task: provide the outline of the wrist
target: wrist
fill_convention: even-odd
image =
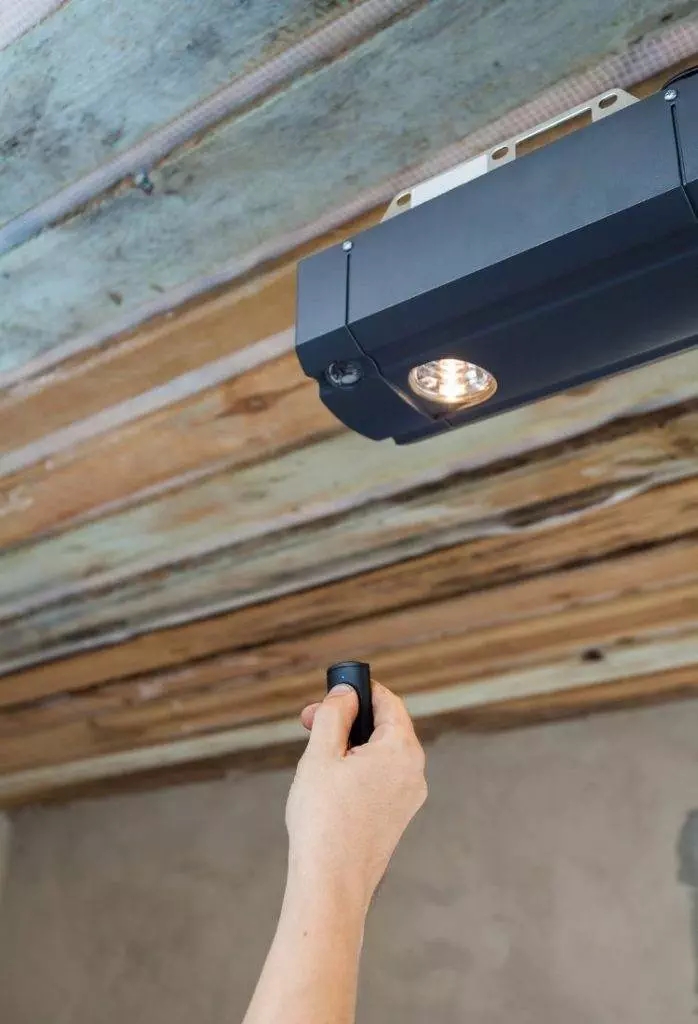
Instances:
[[[350,923],[356,923],[362,928],[371,901],[372,891],[365,883],[355,865],[346,866],[329,863],[309,863],[291,853],[289,859],[285,901],[311,908],[321,913],[325,911],[334,914],[339,914]]]

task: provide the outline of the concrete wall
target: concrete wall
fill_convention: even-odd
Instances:
[[[595,1024],[689,1022],[695,1007],[698,859],[698,706],[697,702],[493,736],[449,735],[430,747],[430,802],[401,848],[370,917],[363,968],[359,1021],[444,1024]],[[17,817],[0,920],[0,1020],[5,1024],[217,1024],[240,1021],[273,929],[284,869],[283,804],[290,776],[277,772],[182,789],[23,813]]]
[[[0,911],[1,909],[5,878],[9,856],[11,825],[9,818],[4,813],[0,812]]]

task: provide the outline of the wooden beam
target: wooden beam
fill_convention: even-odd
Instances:
[[[0,432],[13,450],[0,460],[0,544],[13,544],[153,494],[214,473],[273,456],[296,443],[305,445],[342,429],[314,398],[313,386],[303,378],[292,356],[238,378],[234,375],[250,367],[250,359],[268,359],[276,350],[268,342],[290,331],[295,301],[295,263],[300,257],[378,221],[383,211],[383,206],[295,250],[277,264],[242,281],[219,297],[192,304],[173,319],[164,316],[147,328],[63,362],[59,368],[0,394]],[[637,94],[648,94],[661,84],[657,75],[634,88]],[[195,394],[211,376],[227,375],[222,384]],[[105,387],[112,406],[102,410]],[[269,430],[269,407],[273,408],[273,430]],[[175,401],[184,392],[195,396]]]
[[[693,542],[529,580],[365,618],[338,628],[231,652],[161,673],[141,675],[51,705],[10,708],[0,716],[0,768],[6,772],[29,766],[59,763],[168,740],[182,735],[248,725],[259,720],[284,718],[321,692],[323,666],[338,658],[360,656],[371,661],[378,678],[389,680],[400,692],[426,691],[456,684],[475,688],[486,703],[490,688],[497,699],[501,679],[506,679],[505,692],[514,677],[526,679],[524,695],[536,691],[537,679],[550,679],[549,666],[565,664],[565,672],[577,679],[576,666],[597,662],[643,666],[640,656],[654,659],[657,670],[698,660],[698,546]]]
[[[305,663],[309,671],[322,668],[323,658],[350,657],[359,650],[368,651],[369,637],[375,635],[374,619],[386,627],[385,648],[419,637],[418,624],[430,609],[444,635],[458,631],[466,615],[469,632],[629,594],[651,594],[666,587],[686,586],[698,580],[698,569],[691,568],[698,553],[698,542],[693,538],[567,570],[560,569],[526,578],[522,573],[514,584],[492,579],[488,588],[469,578],[457,548],[346,582],[346,603],[340,608],[340,587],[323,588],[265,606],[246,609],[228,618],[183,627],[164,637],[151,634],[133,643],[36,669],[2,680],[0,703],[12,713],[0,714],[0,736],[13,735],[30,725],[43,727],[87,714],[144,704],[161,697],[204,688],[241,677],[246,686],[249,680]],[[185,644],[188,635],[194,643],[207,639],[207,647],[196,652]],[[71,694],[72,699],[35,703],[43,698]],[[149,665],[144,652],[153,652]],[[90,689],[79,701],[75,695]]]
[[[583,423],[606,415],[609,381],[583,396],[564,396],[511,415],[519,425],[504,416],[473,432],[466,450],[455,435],[447,440],[443,461],[437,461],[434,446],[390,450],[348,435],[184,493],[172,502],[160,502],[0,556],[4,599],[0,637],[5,672],[17,659],[38,660],[75,649],[75,644],[96,646],[110,641],[110,617],[119,624],[118,639],[165,624],[182,608],[188,619],[258,602],[471,539],[545,531],[562,521],[578,523],[609,504],[622,503],[665,482],[694,474],[695,412],[676,410],[637,420],[635,435],[603,438],[603,428],[572,442],[483,471],[458,473],[458,467],[524,446],[544,446],[551,433],[572,435]],[[638,401],[628,385],[611,393],[616,403]],[[342,466],[359,464],[363,467],[359,480],[343,472]],[[186,551],[185,539],[197,540],[198,549]],[[651,530],[656,526],[656,513],[647,521]],[[35,636],[41,636],[41,649],[36,651]]]
[[[247,467],[262,459],[272,459],[293,449],[337,436],[343,429],[318,400],[313,388],[301,373],[294,355],[289,355],[234,378],[201,395],[77,445],[68,452],[0,480],[0,545],[8,546],[63,529],[86,518],[94,518],[199,481],[224,470],[227,474]]]
[[[295,264],[300,257],[378,221],[382,207],[291,252],[273,266],[242,281],[222,295],[187,307],[174,319],[164,317],[136,334],[114,339],[100,348],[63,361],[59,369],[0,393],[0,432],[14,449],[0,459],[0,544],[13,544],[142,499],[226,469],[235,468],[338,433],[342,428],[315,399],[313,385],[303,377],[292,355],[249,371],[255,360],[272,358],[285,331],[289,345],[295,300]],[[647,94],[658,86],[660,75],[636,86],[637,94]],[[206,389],[205,381],[223,373],[222,383]],[[686,366],[686,380],[695,378],[695,367]],[[103,410],[105,388],[113,405]],[[193,397],[176,400],[183,392]]]
[[[369,656],[378,673],[406,694],[414,713],[426,722],[460,721],[479,728],[694,692],[686,677],[698,664],[698,405],[698,355],[694,353],[565,394],[470,429],[467,450],[456,434],[407,451],[369,444],[345,432],[324,410],[297,367],[281,322],[292,315],[294,260],[286,258],[208,303],[58,367],[0,398],[0,421],[27,433],[5,460],[0,495],[0,672],[0,798],[10,802],[63,786],[195,760],[259,755],[268,746],[284,748],[302,735],[293,716],[304,702],[320,694],[325,663],[340,656]],[[57,432],[46,446],[25,414],[44,405]],[[117,368],[106,411],[88,391],[109,367]],[[70,394],[89,415],[77,426],[68,425]],[[52,444],[56,453],[48,465],[41,460]],[[360,480],[344,470],[361,464]]]
[[[0,776],[0,806],[9,807],[65,796],[73,798],[86,790],[91,795],[107,793],[110,786],[93,784],[117,779],[114,789],[130,788],[129,777],[152,773],[147,785],[160,778],[166,785],[197,777],[197,763],[203,762],[203,777],[218,775],[233,768],[254,768],[295,763],[302,747],[304,734],[296,718],[175,741],[55,766],[37,768]],[[487,729],[509,727],[547,720],[692,697],[698,693],[698,676],[694,662],[689,665],[628,675],[628,665],[618,664],[607,682],[598,679],[597,667],[592,665],[570,678],[565,664],[552,667],[553,692],[545,692],[543,680],[539,691],[526,696],[522,692],[488,703],[478,704],[478,691],[470,690],[471,703],[466,707],[459,706],[463,688],[455,687],[434,694],[430,706],[417,694],[407,697],[408,707],[417,718],[418,729],[428,738],[433,733],[455,728]],[[500,692],[516,691],[516,678],[503,685]],[[180,765],[188,765],[187,769],[172,775]],[[205,766],[215,758],[212,768]]]
[[[0,13],[0,50],[13,30],[35,28],[0,55],[0,80],[3,92],[13,100],[5,109],[3,134],[15,143],[4,152],[4,178],[0,198],[0,224],[27,210],[122,154],[186,112],[190,122],[186,139],[208,127],[204,110],[192,118],[191,109],[265,62],[269,63],[342,10],[340,5],[317,4],[310,0],[278,0],[261,8],[242,3],[224,9],[217,0],[202,0],[193,7],[187,0],[161,0],[144,6],[136,0],[125,0],[106,9],[97,9],[87,0],[22,0],[4,4],[5,14]],[[279,84],[270,67],[255,91],[247,91],[244,110]],[[328,56],[317,41],[318,54],[295,68],[288,58],[287,80]],[[356,33],[356,42],[396,14],[395,5]],[[217,121],[235,112],[235,103],[220,103]],[[52,81],[51,102],[42,102],[44,80]],[[158,163],[162,153],[155,151],[146,167]],[[68,139],[70,144],[60,149],[58,138]],[[87,79],[83,55],[89,54]]]
[[[113,189],[69,219],[56,218],[40,235],[5,254],[3,266],[14,282],[1,309],[5,330],[12,332],[13,353],[5,358],[16,367],[30,356],[102,328],[114,314],[114,295],[120,296],[119,315],[133,318],[153,300],[154,288],[182,290],[220,280],[223,266],[230,274],[252,263],[261,250],[275,248],[281,238],[293,237],[330,210],[362,210],[387,197],[404,169],[488,124],[512,109],[512,97],[531,98],[558,84],[572,67],[589,73],[584,86],[593,90],[599,58],[621,73],[642,53],[647,67],[654,48],[640,44],[627,53],[627,41],[647,32],[656,34],[664,14],[674,14],[670,0],[664,0],[650,13],[638,11],[633,0],[595,0],[581,31],[574,3],[558,3],[546,11],[546,33],[539,32],[539,0],[507,0],[487,9],[453,0],[431,0],[333,61],[306,74],[241,115],[224,121],[203,140],[178,149],[151,173],[156,189],[148,196],[131,187]],[[283,155],[285,192],[280,193],[277,169],[280,151]],[[477,88],[479,103],[462,102]],[[625,65],[614,55],[625,50]],[[152,8],[162,15],[162,2]]]
[[[224,288],[222,294],[209,293],[185,304],[175,313],[158,317],[137,331],[108,337],[99,345],[62,357],[59,365],[31,373],[17,384],[0,391],[0,434],[13,454],[11,459],[0,456],[0,475],[50,456],[73,443],[76,436],[90,437],[109,428],[110,419],[103,414],[105,391],[112,406],[112,424],[119,426],[142,414],[143,403],[131,400],[225,357],[245,346],[290,329],[294,318],[296,260],[314,249],[327,247],[381,219],[386,204],[378,202],[364,213],[321,234]],[[660,87],[665,75],[695,61],[692,56],[632,87],[636,95],[646,95]],[[456,149],[439,160],[447,166],[471,154],[466,146],[462,154]],[[84,420],[84,432],[66,432],[66,428]],[[412,173],[416,181],[422,172],[417,167]],[[596,88],[601,88],[605,80],[602,75]],[[192,379],[190,395],[197,387]],[[162,401],[161,393],[152,398]]]
[[[552,693],[535,694],[462,710],[448,710],[443,714],[417,720],[417,730],[425,742],[446,731],[465,730],[476,732],[508,729],[573,718],[597,713],[649,706],[676,700],[695,699],[698,695],[698,675],[695,664],[654,674],[628,677],[615,681],[562,689]]]
[[[689,480],[642,494],[626,503],[602,501],[578,514],[572,527],[562,504],[520,512],[517,526],[513,509],[508,531],[503,521],[493,535],[444,548],[418,558],[400,561],[401,546],[395,550],[393,565],[279,599],[271,604],[258,604],[209,619],[142,635],[131,641],[26,669],[0,678],[0,703],[7,705],[60,693],[87,689],[106,681],[152,672],[230,651],[338,626],[342,624],[431,600],[475,592],[499,584],[521,580],[579,563],[586,563],[658,545],[660,563],[664,558],[663,545],[677,537],[690,537],[696,530],[697,481]],[[472,491],[461,487],[450,494],[442,492],[442,509],[468,507]],[[32,617],[17,624],[21,639],[38,628]],[[8,626],[3,638],[9,649],[14,638]],[[541,480],[537,473],[531,484],[540,495]],[[677,549],[679,562],[686,556],[682,544]],[[319,537],[317,551],[330,541]],[[418,505],[405,519],[416,519]],[[48,639],[42,641],[49,652]]]
[[[69,452],[0,479],[0,545],[8,546],[63,529],[83,519],[112,514],[138,501],[219,475],[228,474],[343,434],[344,430],[318,400],[315,385],[303,376],[293,354],[244,373],[200,395],[73,447]],[[502,431],[490,424],[471,428],[467,460],[460,454],[460,465],[475,465],[568,436],[595,423],[619,418],[638,407],[677,404],[698,394],[698,353],[690,352],[666,362],[659,372],[655,365],[581,392],[582,401],[571,401],[569,395],[501,417]],[[453,438],[437,438],[428,446],[435,469],[459,450]],[[376,446],[376,456],[381,463],[407,462],[391,445]],[[357,457],[368,446],[358,438],[341,442],[347,458]],[[518,442],[503,443],[506,429]],[[311,453],[321,459],[325,449],[319,447]],[[257,491],[266,489],[263,481],[253,486]],[[581,414],[577,423],[572,412]]]
[[[0,6],[0,50],[6,49],[53,12],[62,4],[65,0],[22,0],[18,3],[5,3]]]
[[[0,392],[0,430],[8,450],[21,449],[78,421],[86,420],[85,437],[90,438],[94,425],[103,432],[109,429],[109,421],[88,422],[105,408],[105,398],[112,408],[150,390],[160,388],[182,376],[292,328],[295,316],[295,276],[297,261],[305,255],[339,242],[345,236],[378,222],[385,207],[380,207],[294,249],[282,258],[237,281],[221,294],[209,294],[184,306],[175,314],[162,315],[140,330],[114,337],[95,349],[77,353],[57,366]],[[191,380],[192,395],[196,392],[196,379]],[[31,449],[23,459],[31,463]],[[60,437],[55,446],[60,451]]]
[[[28,802],[54,803],[126,793],[220,779],[232,771],[255,771],[294,768],[304,747],[304,739],[294,722],[292,736],[264,747],[233,750],[229,753],[201,753],[200,759],[172,759],[175,744],[165,746],[171,761],[148,763],[142,768],[133,765],[117,767],[117,755],[69,766],[68,778],[63,777],[64,768],[35,770],[43,774],[28,779],[24,772],[13,775],[10,792],[0,795],[0,803],[6,807],[19,807]],[[698,694],[698,674],[692,665],[658,674],[623,679],[617,682],[597,683],[548,694],[540,694],[416,719],[417,732],[427,746],[438,736],[447,732],[486,732],[525,727],[598,713],[639,708],[672,701],[694,699]]]

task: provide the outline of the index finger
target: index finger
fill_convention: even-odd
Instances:
[[[383,733],[388,730],[394,729],[414,735],[414,728],[412,720],[402,699],[380,683],[373,681],[372,686],[375,730],[374,735]]]

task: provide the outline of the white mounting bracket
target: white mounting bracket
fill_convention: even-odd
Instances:
[[[502,142],[481,154],[398,193],[391,202],[384,216],[384,220],[415,207],[515,159],[529,149],[527,144],[573,120],[597,121],[637,102],[636,98],[623,89],[613,89],[605,92],[559,115]]]

